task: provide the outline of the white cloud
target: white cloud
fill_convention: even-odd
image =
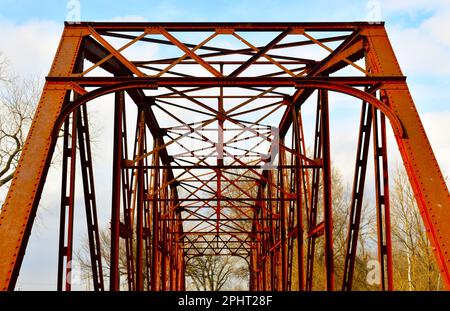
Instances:
[[[388,23],[387,26],[389,35],[401,67],[406,75],[425,75],[429,77],[440,75],[450,75],[450,63],[446,60],[450,59],[450,34],[444,30],[450,28],[450,6],[426,19],[417,27],[406,27],[399,23],[394,24]]]
[[[449,137],[450,129],[450,110],[445,112],[431,112],[422,114],[421,118],[431,145],[441,169],[442,173],[446,176],[450,176],[450,141]],[[449,184],[450,180],[447,180],[447,184]]]
[[[125,16],[118,16],[108,20],[110,22],[144,22],[148,21],[148,19],[142,16],[138,15],[127,15]]]
[[[398,60],[405,75],[414,78],[423,76],[431,78],[437,76],[450,75],[450,63],[446,60],[450,59],[450,34],[447,30],[450,26],[450,1],[444,0],[431,0],[427,1],[417,0],[398,0],[394,1],[382,0],[377,0],[380,4],[383,17],[386,21],[386,27]]]
[[[418,75],[416,76],[424,75],[428,77],[432,77],[437,75],[441,76],[450,74],[450,63],[444,60],[450,59],[450,51],[444,46],[432,38],[429,32],[422,27],[418,28],[401,29],[394,26],[389,33],[393,47],[396,53],[397,58],[405,75]]]
[[[447,29],[450,29],[450,2],[448,2],[449,5],[444,9],[439,11],[434,15],[428,19],[422,24],[422,28],[429,33],[433,40],[441,45],[447,49],[447,53],[450,53],[450,34]]]
[[[15,71],[22,74],[46,75],[50,68],[63,28],[63,24],[50,21],[37,20],[33,21],[28,21],[22,24],[17,24],[7,20],[0,20],[1,37],[0,44],[0,49],[8,59]]]
[[[394,1],[390,0],[379,0],[383,11],[387,13],[423,13],[423,10],[433,10],[449,4],[447,0],[397,0]]]
[[[422,14],[426,17],[416,26],[410,26],[399,19],[394,19],[396,23],[387,23],[388,32],[399,63],[404,73],[408,78],[409,86],[422,121],[438,162],[444,175],[450,174],[450,141],[447,134],[450,130],[450,114],[447,109],[446,103],[448,99],[447,85],[450,78],[450,36],[447,30],[450,26],[450,1],[439,0],[425,1],[416,0],[412,1],[405,1],[383,1],[383,10],[394,16],[398,14]],[[442,112],[444,106],[446,111]]]

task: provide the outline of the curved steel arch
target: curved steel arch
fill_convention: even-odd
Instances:
[[[369,103],[384,113],[388,118],[391,123],[395,136],[399,138],[403,138],[403,129],[400,121],[390,107],[374,96],[368,93],[353,87],[342,84],[330,82],[329,81],[317,79],[317,81],[309,81],[297,84],[298,89],[320,89],[338,92],[344,94],[360,99]],[[67,116],[75,110],[81,105],[98,97],[120,91],[124,91],[132,89],[138,89],[142,90],[147,89],[157,89],[157,83],[145,83],[138,81],[134,82],[124,82],[101,87],[82,95],[75,100],[65,105],[55,124],[54,136],[58,132]]]

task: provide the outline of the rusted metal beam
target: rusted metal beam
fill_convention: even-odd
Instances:
[[[426,228],[428,236],[433,248],[446,288],[450,290],[450,244],[448,240],[450,236],[450,228],[447,224],[447,220],[450,219],[450,194],[428,139],[406,83],[394,89],[385,89],[385,100],[394,110],[404,129],[405,135],[401,137],[396,137],[397,144]],[[373,75],[402,75],[401,71],[387,35],[384,28],[370,28],[363,30],[370,48],[367,56]],[[392,122],[391,118],[387,118]]]
[[[217,29],[232,29],[235,31],[276,31],[283,30],[287,27],[296,28],[307,31],[350,31],[362,27],[381,28],[385,27],[383,22],[308,22],[304,23],[286,22],[275,23],[273,22],[256,22],[248,23],[230,22],[210,23],[168,22],[162,23],[156,22],[152,23],[150,22],[82,22],[74,24],[66,22],[66,26],[72,26],[83,28],[90,26],[97,30],[108,31],[120,31],[124,32],[133,31],[144,31],[145,29],[163,27],[169,31],[203,31],[205,32]]]
[[[365,185],[365,180],[367,167],[368,155],[372,125],[372,107],[366,103],[363,103],[361,110],[361,115],[355,164],[351,203],[350,207],[349,222],[346,241],[346,249],[344,263],[344,268],[342,288],[343,291],[352,289],[352,285],[354,272],[354,267],[356,259],[357,246],[359,235],[360,224]]]
[[[92,160],[91,141],[89,127],[88,114],[86,105],[82,105],[79,109],[77,119],[76,117],[77,129],[78,145],[80,156],[80,162],[83,185],[84,196],[86,216],[86,220],[91,266],[93,287],[95,291],[104,291],[104,286],[101,247],[100,233],[98,224],[96,196],[94,182],[93,159]]]
[[[77,134],[76,126],[77,122],[78,110],[64,122],[63,147],[62,174],[61,191],[60,225],[59,236],[58,269],[57,289],[60,291],[64,290],[71,291],[71,282],[70,278],[72,271],[73,241],[74,212],[75,178]]]
[[[275,79],[272,77],[232,77],[228,76],[222,77],[146,77],[82,77],[60,76],[50,76],[46,77],[46,81],[53,84],[64,84],[70,82],[74,82],[83,87],[89,87],[115,85],[120,83],[129,84],[130,89],[135,84],[140,83],[139,88],[146,88],[144,85],[147,84],[147,88],[152,89],[156,87],[193,87],[197,86],[208,87],[246,87],[253,86],[300,87],[298,88],[307,87],[309,83],[320,82],[333,82],[351,86],[371,86],[380,83],[384,83],[389,86],[394,86],[402,83],[407,79],[402,76],[375,76],[369,76],[371,77],[361,76],[311,77],[278,77]]]
[[[122,128],[123,122],[122,118],[125,101],[124,92],[115,93],[114,133],[114,138],[112,178],[112,191],[111,226],[111,234],[110,257],[110,290],[115,291],[119,290],[120,283],[119,280],[119,227],[120,221],[121,187],[121,182],[123,151],[123,130]]]
[[[385,117],[372,107],[373,137],[374,158],[375,176],[376,211],[377,219],[378,255],[380,267],[381,290],[393,290],[392,249],[390,214],[390,207],[389,184],[388,168],[387,149],[386,128]]]
[[[34,219],[46,177],[56,141],[52,136],[54,119],[58,116],[64,102],[68,100],[66,96],[70,93],[63,87],[45,85],[45,91],[41,97],[25,144],[7,196],[0,215],[0,248],[2,252],[0,263],[0,290],[13,290],[15,285],[33,224]],[[55,76],[59,75],[68,76],[73,72],[78,56],[84,30],[67,27],[64,31],[57,51],[59,55],[53,63],[49,74]]]

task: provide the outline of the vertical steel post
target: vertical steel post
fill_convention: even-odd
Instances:
[[[280,220],[279,224],[280,228],[281,256],[281,271],[280,280],[281,286],[280,290],[286,291],[287,285],[287,253],[286,248],[287,244],[286,237],[286,204],[284,191],[282,191],[286,189],[286,184],[285,171],[287,170],[282,168],[286,163],[286,159],[285,150],[280,146],[279,151],[279,165],[280,165],[278,177],[279,178],[278,183],[281,190],[277,191],[278,195],[280,210]],[[285,144],[284,137],[280,138],[280,145],[284,145]]]
[[[385,116],[375,108],[373,107],[373,124],[374,134],[373,136],[374,150],[375,182],[377,221],[378,247],[378,254],[380,266],[381,286],[381,290],[393,290],[392,265],[392,248],[391,235],[390,212],[389,187],[388,180],[387,146],[385,120]]]
[[[158,206],[159,202],[157,197],[159,193],[155,190],[159,188],[159,171],[156,167],[153,171],[152,184],[151,188],[153,193],[152,204],[152,245],[152,263],[151,276],[152,282],[151,287],[152,291],[160,291],[160,272],[159,267],[160,263],[159,246],[160,230],[159,215],[159,211]],[[153,157],[152,166],[159,166],[159,161],[158,152],[153,153]],[[158,148],[160,142],[158,137],[154,137],[154,149]]]
[[[295,184],[296,195],[295,193],[296,201],[295,203],[296,207],[296,217],[297,225],[296,223],[297,237],[297,248],[298,290],[303,292],[304,288],[304,252],[303,229],[303,214],[302,207],[303,203],[302,199],[303,191],[302,182],[304,171],[301,167],[303,162],[299,155],[295,155],[295,180],[291,181]],[[295,149],[300,155],[304,155],[304,149],[302,145],[303,135],[303,131],[300,112],[292,108],[293,118],[293,132]]]
[[[76,145],[77,133],[76,129],[77,121],[77,111],[72,113],[71,118],[67,118],[64,123],[63,150],[61,194],[60,230],[59,243],[58,268],[57,291],[63,291],[63,283],[66,291],[71,291],[71,280],[70,282],[72,260],[73,242],[74,203],[75,185],[76,155]],[[63,258],[66,258],[65,263]]]
[[[323,200],[324,212],[325,234],[325,255],[326,277],[326,289],[330,291],[334,290],[334,269],[333,246],[332,198],[331,185],[332,180],[331,177],[330,143],[329,115],[328,106],[328,92],[324,90],[319,91],[321,98],[321,111],[322,141],[323,147],[322,151],[323,169],[322,171],[323,175]]]
[[[225,113],[223,105],[223,87],[220,87],[219,93],[218,104],[218,113],[216,117],[218,121],[218,139],[216,147],[217,159],[217,169],[216,173],[217,177],[217,199],[216,220],[217,246],[218,248],[219,238],[220,222],[221,214],[221,210],[222,186],[221,182],[222,178],[222,172],[221,167],[223,167],[224,161],[224,133],[223,129],[224,123],[224,115]],[[220,71],[223,75],[223,65],[220,65]]]
[[[136,291],[143,291],[143,224],[144,200],[145,196],[144,181],[144,161],[142,157],[144,149],[145,133],[145,125],[144,114],[142,111],[140,115],[141,116],[139,126],[138,152],[137,153],[138,158],[137,181],[137,194],[136,217]]]
[[[268,199],[267,204],[269,207],[270,218],[269,233],[269,240],[270,246],[269,250],[270,256],[270,291],[276,291],[277,289],[276,278],[277,280],[277,263],[276,248],[274,247],[276,239],[275,233],[276,229],[275,223],[276,219],[274,216],[275,212],[274,211],[274,205],[272,200],[273,196],[272,188],[273,178],[273,174],[269,170],[267,180],[268,178],[267,184],[266,191],[267,189],[267,194],[266,198]]]
[[[168,230],[167,225],[168,227],[168,222],[166,219],[162,218],[160,222],[158,223],[161,227],[161,271],[161,290],[165,291],[167,287],[168,259]],[[161,185],[162,189],[156,188],[152,190],[161,193],[161,197],[164,201],[161,202],[161,214],[167,218],[167,203],[166,199],[168,198],[167,186],[165,186],[168,180],[167,175],[167,170],[163,168],[162,173],[162,178]]]
[[[344,271],[342,289],[348,291],[352,289],[353,276],[356,257],[358,239],[359,235],[360,223],[365,184],[365,180],[367,168],[368,154],[370,142],[370,136],[372,125],[372,106],[363,101],[362,105],[357,150],[355,164],[354,176],[350,209],[349,222],[346,243],[346,250],[344,262]]]
[[[115,97],[114,124],[113,151],[112,187],[111,229],[110,263],[110,291],[117,291],[120,289],[119,270],[119,239],[120,217],[120,201],[122,161],[122,147],[123,143],[122,132],[124,97],[124,92],[116,92]]]
[[[170,203],[168,209],[169,210],[168,217],[173,220],[169,222],[168,234],[170,251],[169,255],[170,259],[169,271],[170,275],[170,290],[172,291],[176,290],[176,277],[177,265],[176,265],[178,254],[176,247],[175,237],[172,233],[176,230],[175,227],[175,221],[173,221],[175,218],[174,208],[175,192],[174,188],[170,188],[170,197],[172,201]]]
[[[310,202],[309,206],[308,227],[308,235],[307,246],[305,286],[307,291],[311,291],[313,288],[313,278],[315,254],[316,239],[319,235],[317,228],[321,224],[317,224],[319,195],[320,181],[320,167],[314,167],[312,173]],[[313,159],[318,160],[322,157],[322,142],[323,138],[322,131],[323,129],[321,124],[323,123],[322,103],[320,91],[318,93],[315,123]],[[323,160],[322,162],[322,169],[323,167]]]
[[[91,140],[90,136],[88,114],[86,105],[81,105],[78,110],[77,125],[77,130],[78,144],[80,156],[80,164],[84,196],[86,216],[86,221],[88,236],[88,240],[91,264],[93,286],[95,291],[103,291],[104,287],[100,239],[100,234],[98,224],[96,198],[94,180],[93,162],[91,148]]]
[[[133,246],[134,248],[133,238],[134,232],[133,227],[132,198],[132,189],[134,169],[131,169],[131,179],[130,176],[129,169],[124,165],[122,165],[122,170],[121,174],[122,178],[122,191],[123,213],[124,223],[121,237],[125,239],[125,250],[126,262],[127,276],[128,290],[130,291],[135,290],[135,284],[134,253]],[[127,134],[126,117],[125,104],[122,107],[122,130],[121,135],[122,139],[121,144],[121,156],[122,154],[121,162],[125,163],[128,159],[128,143]],[[120,222],[119,224],[119,235],[120,233]]]

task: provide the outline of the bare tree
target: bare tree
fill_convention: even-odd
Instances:
[[[35,109],[38,101],[40,86],[36,79],[32,78],[27,79],[17,78],[13,78],[3,83],[4,86],[0,95],[0,188],[8,183],[12,178],[17,165],[18,160],[24,144],[28,130],[31,124]]]
[[[395,170],[393,181],[392,202],[392,221],[393,245],[395,272],[396,288],[403,290],[437,290],[442,289],[442,284],[439,272],[426,232],[412,189],[405,171],[402,167],[398,166]]]
[[[207,255],[193,258],[187,262],[186,269],[186,276],[189,282],[187,284],[188,289],[219,291],[225,287],[243,290],[244,288],[235,285],[234,288],[232,283],[238,283],[244,281],[248,281],[248,265],[240,263],[235,257],[229,256],[216,256]],[[101,254],[103,270],[105,281],[107,284],[110,268],[110,228],[104,228],[100,233]],[[80,248],[76,254],[77,261],[80,265],[83,279],[89,284],[91,283],[91,264],[89,256],[89,244],[87,239],[84,239]],[[121,277],[122,288],[126,289],[127,277],[127,256],[125,251],[125,247],[120,247],[119,258],[119,273]],[[144,288],[147,288],[148,281],[144,272]],[[144,266],[147,261],[144,260]],[[123,241],[120,240],[122,246]]]
[[[248,263],[241,259],[237,256],[232,254],[219,256],[212,252],[190,259],[187,263],[186,269],[187,285],[188,289],[219,291],[224,289],[235,290],[248,290],[250,273]],[[252,173],[237,169],[223,170],[223,175],[228,178],[222,181],[221,190],[221,196],[235,199],[251,197],[256,197],[257,188],[256,183],[251,181],[251,179],[257,180],[257,176]],[[230,219],[238,218],[250,220],[239,221],[239,229],[246,232],[251,231],[253,223],[253,207],[249,207],[239,206],[239,208],[231,208],[235,205],[225,205],[230,203],[226,202],[223,204],[230,208],[221,208],[221,214]],[[227,247],[236,248],[242,243],[236,242],[219,242],[217,243],[226,249]],[[246,234],[237,235],[244,240]],[[216,189],[216,185],[211,185],[211,189]],[[224,231],[228,228],[224,226]],[[233,179],[233,182],[227,181]],[[245,175],[245,178],[240,178]],[[215,202],[212,203],[213,207]]]
[[[0,81],[5,82],[9,80],[8,77],[8,70],[9,66],[8,65],[8,61],[6,57],[0,52]]]
[[[336,279],[341,280],[344,269],[344,261],[346,253],[348,228],[350,213],[351,192],[349,186],[345,182],[340,172],[337,167],[332,167],[332,194],[333,216],[334,255]],[[366,282],[367,268],[367,262],[370,257],[375,257],[369,246],[370,235],[372,234],[373,223],[371,219],[370,201],[368,197],[364,195],[364,202],[362,208],[358,241],[357,253],[355,257],[355,267],[353,279],[353,290],[370,290],[370,285]],[[336,287],[342,286],[337,282]]]
[[[346,252],[348,225],[350,214],[350,210],[351,194],[349,186],[345,182],[339,170],[336,166],[332,166],[332,196],[333,218],[334,270],[336,282],[336,288],[342,285],[338,282],[342,279],[344,267],[344,261]],[[367,268],[366,265],[369,257],[376,257],[369,248],[368,244],[372,230],[368,206],[370,205],[366,196],[363,201],[367,202],[363,206],[363,212],[361,216],[357,253],[355,257],[355,266],[353,280],[353,290],[371,290],[370,286],[366,281]],[[323,273],[314,273],[313,283],[315,290],[325,290],[325,274],[324,239],[319,237],[316,241],[314,270],[323,271]],[[296,280],[296,274],[294,274],[294,280]],[[293,256],[297,257],[295,251]],[[321,197],[321,192],[319,189],[319,194]],[[296,262],[297,258],[293,261]]]
[[[219,291],[224,289],[228,282],[235,278],[239,281],[248,278],[248,268],[241,265],[237,262],[235,257],[229,256],[221,256],[207,255],[195,257],[189,260],[186,266],[186,275],[197,291]]]
[[[103,273],[106,285],[109,281],[110,269],[110,256],[111,234],[110,228],[104,228],[99,232],[100,240],[100,248]],[[86,282],[86,284],[91,284],[92,273],[89,242],[87,238],[82,241],[80,249],[76,253],[76,259],[80,266],[83,278]],[[121,238],[120,242],[119,255],[119,273],[121,281],[121,286],[125,289],[128,281],[127,266],[127,256],[125,248],[123,244],[124,242]],[[148,283],[145,272],[143,275],[143,280],[144,288],[147,288],[147,281]]]
[[[42,88],[42,84],[41,80],[34,76],[28,76],[24,78],[12,72],[9,67],[8,60],[0,53],[0,189],[8,184],[12,179],[30,127],[38,103]],[[90,117],[89,122],[91,143],[96,143],[96,139],[100,136],[100,132]],[[57,152],[52,161],[56,161],[61,152]],[[60,137],[62,137],[63,133],[61,128]],[[56,149],[60,149],[59,144]]]

